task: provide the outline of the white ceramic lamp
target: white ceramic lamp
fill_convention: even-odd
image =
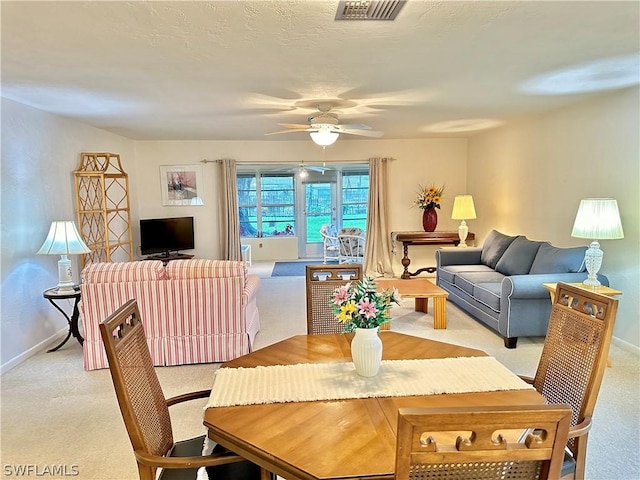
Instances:
[[[83,241],[73,221],[54,221],[51,225],[49,232],[46,239],[37,254],[43,254],[60,255],[61,257],[58,263],[59,282],[57,288],[59,293],[72,293],[74,284],[72,276],[71,262],[66,256],[70,254],[84,254],[92,252]]]
[[[576,216],[571,235],[572,237],[594,239],[585,253],[585,264],[588,272],[588,276],[583,284],[596,288],[602,284],[596,279],[602,263],[603,255],[598,240],[611,239],[619,239],[624,237],[617,201],[611,198],[590,198],[581,200]]]
[[[454,202],[452,214],[452,219],[457,220],[462,220],[458,228],[458,232],[460,241],[457,247],[467,248],[466,240],[468,233],[468,228],[465,220],[470,219],[476,219],[476,214],[473,199],[471,195],[459,195],[454,198]]]

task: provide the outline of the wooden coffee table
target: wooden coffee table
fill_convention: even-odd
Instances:
[[[397,288],[401,296],[405,298],[415,298],[415,311],[424,313],[428,313],[428,302],[429,298],[433,298],[434,306],[434,329],[446,329],[446,301],[448,297],[448,293],[426,278],[413,278],[409,279],[393,278],[375,278],[376,286],[381,290],[393,288]]]

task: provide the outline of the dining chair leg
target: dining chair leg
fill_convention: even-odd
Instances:
[[[138,464],[139,479],[142,480],[155,480],[156,474],[156,469],[152,468],[152,467],[140,464]]]
[[[272,473],[262,467],[260,468],[261,480],[271,480],[275,479],[275,477]]]
[[[587,442],[588,434],[575,438],[576,446],[575,465],[576,463],[575,469],[574,480],[584,480],[585,476],[586,452],[587,446]]]

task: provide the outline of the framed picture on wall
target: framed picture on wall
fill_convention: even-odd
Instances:
[[[179,165],[175,166],[160,166],[161,192],[163,205],[173,206],[180,205],[188,205],[197,206],[204,205],[203,194],[202,167],[199,165]]]

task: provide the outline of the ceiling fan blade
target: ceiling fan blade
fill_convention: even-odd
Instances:
[[[296,133],[308,131],[315,131],[315,129],[307,127],[306,129],[293,129],[266,133],[263,135],[273,135],[289,133]]]
[[[340,130],[339,133],[340,133],[363,136],[372,137],[379,137],[383,136],[383,132],[379,131],[369,130]]]
[[[307,165],[306,168],[313,171],[324,173],[324,172],[329,170],[329,168],[324,167]]]
[[[311,126],[308,124],[298,124],[282,123],[278,123],[278,125],[284,127],[292,129],[300,129],[304,130],[309,128]]]
[[[344,130],[371,130],[372,127],[369,126],[364,124],[340,124],[335,126],[337,127]]]

